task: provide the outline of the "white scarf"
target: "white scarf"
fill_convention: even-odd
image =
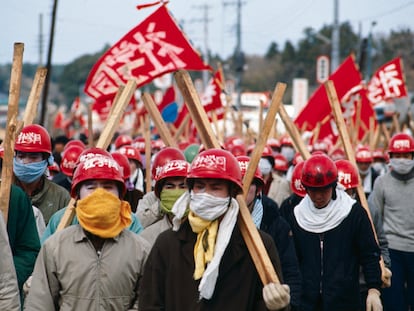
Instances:
[[[200,294],[200,298],[210,299],[213,295],[218,275],[219,266],[222,257],[230,240],[234,228],[237,221],[239,210],[239,205],[236,199],[232,198],[230,205],[219,225],[213,257],[211,261],[208,265],[201,279],[198,289]],[[187,207],[190,201],[190,193],[186,192],[176,201],[172,209],[172,213],[175,215],[173,219],[173,230],[177,231],[181,224],[181,219],[184,215]]]
[[[331,200],[326,207],[319,209],[315,207],[308,194],[303,199],[294,209],[294,215],[300,227],[307,231],[315,233],[320,233],[328,231],[338,226],[349,214],[353,205],[356,201],[343,191],[339,189],[335,189],[337,197],[336,200]]]
[[[260,229],[260,227],[263,217],[263,207],[262,200],[257,198],[255,200],[253,209],[251,213],[252,218],[256,228]]]

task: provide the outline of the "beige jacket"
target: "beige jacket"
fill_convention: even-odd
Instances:
[[[143,270],[144,260],[147,256],[144,250],[145,241],[134,233],[124,229],[116,238],[106,240],[100,252],[96,252],[94,247],[79,225],[73,225],[51,236],[44,244],[41,249],[34,268],[32,284],[24,310],[115,310],[129,310],[133,308],[138,296],[139,283]]]
[[[289,182],[285,179],[274,173],[272,173],[273,180],[270,186],[269,191],[267,196],[275,201],[278,205],[280,207],[282,203],[285,199],[291,195],[291,190]]]

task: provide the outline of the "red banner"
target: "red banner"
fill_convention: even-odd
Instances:
[[[203,62],[200,56],[191,45],[169,13],[164,4],[161,7],[128,33],[104,54],[93,67],[89,75],[85,85],[85,93],[95,99],[112,94],[117,92],[119,85],[123,85],[130,79],[135,79],[138,88],[139,87],[166,73],[175,71],[179,69],[194,70],[212,70],[211,67]]]
[[[374,74],[370,81],[368,85],[368,99],[375,105],[392,98],[398,98],[407,96],[406,85],[403,70],[402,59],[398,57],[380,67]]]
[[[336,131],[331,107],[327,95],[326,90],[324,85],[320,85],[310,98],[306,106],[302,110],[296,118],[294,122],[299,129],[311,131],[316,127],[318,123],[321,123],[321,129],[319,133],[319,138],[329,137],[335,141],[338,134]],[[361,75],[354,61],[354,57],[352,55],[347,58],[329,78],[334,83],[338,98],[341,102],[344,96],[349,94],[352,88],[358,86],[361,82]]]

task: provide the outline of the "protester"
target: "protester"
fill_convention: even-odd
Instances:
[[[143,194],[145,193],[145,176],[143,172],[143,163],[141,155],[138,149],[132,146],[128,145],[124,145],[118,149],[119,152],[127,157],[129,161],[131,173],[128,182],[129,183],[128,187],[133,187],[138,190]]]
[[[382,257],[385,265],[383,273],[383,281],[387,282],[382,287],[390,287],[391,275],[390,267],[391,265],[388,247],[388,242],[385,235],[379,213],[378,208],[371,203],[368,202],[368,206],[380,248]],[[360,182],[358,169],[349,160],[344,159],[334,162],[338,170],[338,183],[344,188],[345,192],[360,203],[360,199],[357,192],[357,188]],[[366,310],[366,306],[365,302],[367,297],[368,291],[363,274],[360,273],[361,303],[360,310]]]
[[[261,158],[259,162],[259,168],[263,176],[265,184],[264,183],[263,193],[276,202],[280,206],[284,199],[290,196],[291,193],[289,183],[283,175],[278,174],[274,171],[275,163],[276,163],[275,158],[271,149],[269,146],[265,145]],[[280,154],[276,156],[278,163],[277,169],[280,170],[282,165],[279,165],[283,156]],[[287,163],[286,163],[286,168],[285,173],[287,170]],[[284,160],[287,161],[285,157]]]
[[[369,293],[366,301],[367,311],[381,311],[382,307],[380,298],[381,274],[379,262],[380,256],[380,251],[375,239],[367,213],[357,202],[337,187],[338,172],[334,163],[327,155],[317,154],[311,156],[303,165],[301,181],[307,193],[300,203],[294,208],[288,219],[290,221],[303,280],[302,285],[301,310],[345,310],[350,311],[359,309],[360,300],[359,277],[359,267],[362,266]]]
[[[129,203],[121,200],[125,190],[125,186],[119,166],[112,157],[104,156],[97,156],[80,163],[75,172],[71,192],[77,201],[76,208],[79,225],[75,225],[56,233],[45,242],[40,251],[34,270],[32,284],[25,307],[26,310],[125,310],[136,309],[137,293],[144,262],[145,254],[142,240],[135,234],[125,229],[132,223]]]
[[[15,144],[15,155],[13,165],[13,169],[16,179],[15,183],[24,190],[31,200],[32,204],[38,208],[42,212],[46,225],[53,213],[66,206],[70,200],[70,196],[67,190],[47,179],[45,175],[48,165],[53,163],[51,144],[51,140],[49,135],[45,128],[37,124],[33,124],[24,127],[17,137]]]
[[[391,310],[406,311],[414,308],[414,221],[414,210],[412,206],[414,199],[414,139],[409,135],[405,133],[398,133],[393,135],[389,143],[390,171],[382,175],[377,178],[372,192],[369,199],[373,204],[379,208],[379,215],[381,216],[384,226],[385,234],[389,244],[389,250],[391,261],[391,268],[392,274],[391,283],[391,287],[383,290],[383,299],[385,308],[387,311]]]
[[[162,215],[162,218],[145,228],[140,234],[141,237],[147,241],[149,246],[152,247],[156,239],[160,233],[168,229],[172,228],[172,220],[174,216],[172,212],[172,208],[177,199],[187,191],[187,185],[185,181],[189,167],[189,162],[182,160],[171,160],[166,163],[161,170],[159,170],[154,188],[154,194],[159,200],[159,214]]]
[[[280,216],[279,209],[276,203],[262,193],[264,182],[258,166],[255,171],[254,177],[247,193],[246,202],[248,208],[252,216],[253,221],[257,228],[269,234],[273,239],[279,254],[282,270],[283,278],[285,282],[290,288],[291,299],[290,303],[292,311],[299,310],[300,301],[301,279],[292,233],[290,226],[285,219]],[[245,175],[250,161],[249,156],[237,156],[243,179]]]
[[[145,194],[142,199],[138,202],[138,206],[136,211],[136,215],[139,219],[143,227],[145,228],[157,221],[161,219],[164,216],[160,213],[159,200],[154,191],[152,191]],[[186,161],[185,157],[182,151],[177,148],[171,147],[166,147],[154,155],[153,164],[152,162],[151,170],[152,180],[155,182],[164,165],[174,160],[181,160]]]
[[[6,225],[5,225],[2,212],[0,212],[0,246],[1,250],[0,263],[0,276],[1,280],[0,293],[0,310],[16,311],[20,311],[21,309],[19,294],[18,284],[16,275],[16,271],[14,267],[11,249],[10,248],[8,235],[6,231]]]
[[[61,186],[70,192],[72,180],[73,172],[76,166],[79,156],[85,149],[78,145],[71,145],[64,149],[62,153],[62,157],[60,165],[60,174],[56,175],[52,180],[52,181]]]
[[[361,147],[357,149],[355,156],[356,162],[361,180],[361,183],[363,187],[366,197],[368,197],[372,190],[376,179],[379,175],[376,170],[372,166],[373,160],[372,153],[368,147]]]
[[[51,235],[55,233],[66,211],[67,207],[63,208],[52,215],[44,233],[41,238],[42,245]],[[95,147],[85,149],[79,156],[78,161],[76,168],[82,163],[87,161],[93,159],[101,157],[113,159],[111,155],[105,150]],[[137,234],[141,232],[143,228],[138,219],[131,211],[131,222],[128,228],[131,231]],[[76,213],[72,220],[71,225],[79,224],[79,221]],[[103,173],[98,171],[97,170],[95,177],[101,179],[105,177],[105,175],[99,175]],[[76,196],[76,192],[73,192],[73,183],[76,180],[73,180],[72,185],[72,189],[71,194],[74,199]]]
[[[146,263],[140,289],[139,310],[269,310],[280,310],[289,304],[289,286],[271,283],[263,287],[257,272],[237,224],[239,206],[234,197],[242,191],[240,168],[236,159],[230,152],[220,149],[207,149],[196,156],[191,165],[187,180],[189,191],[177,200],[172,211],[175,215],[173,222],[173,230],[167,230],[160,234],[151,251]],[[281,276],[280,264],[275,246],[270,236],[263,232],[259,232],[280,280]],[[187,218],[183,218],[189,205],[190,211]]]

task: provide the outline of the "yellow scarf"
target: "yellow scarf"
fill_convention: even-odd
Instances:
[[[111,238],[116,236],[125,228],[129,227],[132,221],[131,212],[131,208],[128,202],[122,201],[115,195],[101,188],[98,188],[85,198],[77,201],[76,209],[77,217],[82,228],[91,233],[102,238]]]
[[[218,220],[210,221],[202,219],[191,211],[189,212],[188,218],[193,232],[197,234],[197,239],[194,247],[194,251],[195,269],[193,277],[196,280],[200,279],[203,275],[207,263],[208,263],[213,259],[214,251],[218,229]]]

